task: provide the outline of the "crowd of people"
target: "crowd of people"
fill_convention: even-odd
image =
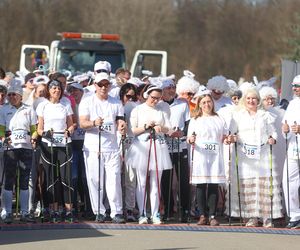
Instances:
[[[116,223],[135,222],[141,224],[155,224],[168,223],[175,219],[182,223],[191,223],[195,217],[197,225],[220,226],[220,215],[229,220],[236,219],[248,227],[274,227],[274,220],[288,218],[287,228],[300,228],[300,167],[298,135],[300,131],[300,75],[296,76],[291,84],[295,97],[287,104],[281,105],[273,78],[266,81],[237,83],[220,75],[212,77],[206,84],[199,84],[192,72],[185,70],[177,81],[174,76],[136,78],[126,69],[120,68],[113,75],[109,61],[99,61],[94,66],[93,74],[66,75],[60,72],[48,73],[37,70],[22,77],[0,70],[0,131],[1,145],[0,156],[1,218],[5,224],[12,224],[16,215],[22,223],[33,223],[38,220],[54,222],[76,222],[81,219],[94,220],[98,223],[111,222]]]

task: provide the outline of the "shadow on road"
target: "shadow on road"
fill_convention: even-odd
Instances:
[[[90,228],[90,229],[79,230],[73,229],[50,229],[28,230],[9,230],[0,232],[0,245],[23,243],[38,242],[44,241],[73,239],[87,238],[104,237],[109,237],[110,235],[101,232],[95,229]]]

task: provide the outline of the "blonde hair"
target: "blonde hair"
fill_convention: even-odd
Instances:
[[[214,102],[212,96],[209,94],[206,94],[199,96],[197,99],[196,105],[194,110],[191,113],[191,117],[195,119],[199,117],[202,117],[203,116],[203,112],[201,106],[200,108],[200,103],[203,98],[205,97],[209,97],[211,99],[213,107],[212,105],[212,115],[218,115],[215,111]]]
[[[247,95],[252,94],[254,94],[257,98],[258,102],[257,109],[261,108],[262,101],[260,96],[258,90],[254,88],[248,88],[250,89],[246,89],[243,93],[242,97],[239,102],[238,107],[240,109],[246,109],[246,99]]]

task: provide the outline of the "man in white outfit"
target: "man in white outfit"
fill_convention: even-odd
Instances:
[[[109,80],[109,75],[104,72],[100,72],[95,77],[94,85],[96,90],[95,94],[89,96],[82,100],[79,106],[79,116],[81,128],[86,130],[83,149],[84,153],[86,172],[86,176],[89,190],[91,203],[94,214],[96,214],[96,221],[100,223],[104,223],[104,214],[106,210],[103,198],[104,191],[106,191],[107,196],[111,210],[111,215],[115,223],[125,223],[122,208],[122,202],[120,156],[117,139],[117,130],[124,135],[126,131],[126,126],[124,120],[124,110],[120,101],[108,95],[111,84]]]
[[[288,142],[288,150],[285,162],[283,173],[283,189],[284,193],[287,212],[290,219],[289,223],[286,228],[300,228],[300,202],[299,191],[298,191],[300,183],[299,148],[299,141],[300,137],[298,135],[300,132],[300,74],[294,78],[292,83],[294,94],[294,99],[290,103],[283,118],[282,123],[282,131],[285,135]]]

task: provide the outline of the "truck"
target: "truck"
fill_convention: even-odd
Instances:
[[[75,74],[93,71],[94,64],[99,61],[107,61],[111,63],[113,73],[120,67],[128,68],[126,64],[126,51],[124,46],[120,41],[120,36],[116,34],[86,33],[64,32],[56,33],[62,39],[52,41],[50,46],[44,45],[23,44],[21,48],[20,63],[19,71],[25,74],[33,71],[38,68],[50,71],[68,71]],[[167,52],[156,50],[136,50],[130,69],[133,77],[137,77],[141,78],[146,75],[155,76],[167,76]]]

